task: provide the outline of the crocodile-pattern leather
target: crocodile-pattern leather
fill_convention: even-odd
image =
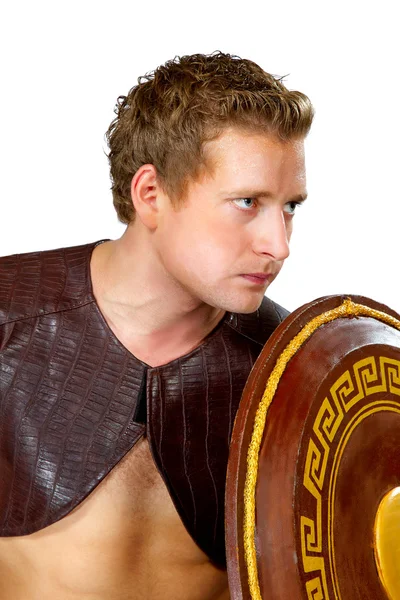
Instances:
[[[85,498],[133,446],[146,431],[154,459],[186,528],[199,546],[216,564],[224,566],[224,491],[230,436],[241,394],[249,373],[265,342],[287,312],[265,297],[258,312],[248,315],[228,313],[213,332],[192,352],[163,366],[152,368],[136,358],[119,342],[103,318],[93,295],[90,276],[90,257],[96,244],[0,258],[0,536],[17,536],[35,532],[64,517]],[[145,390],[147,396],[147,426],[139,415],[146,413],[138,404]]]

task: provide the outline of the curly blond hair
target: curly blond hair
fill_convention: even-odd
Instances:
[[[270,133],[285,141],[305,137],[310,129],[313,117],[313,108],[307,96],[297,91],[290,91],[282,84],[282,79],[269,74],[254,62],[234,55],[215,52],[209,55],[199,54],[177,57],[138,79],[138,85],[132,88],[126,96],[119,96],[115,110],[116,116],[105,135],[109,146],[109,157],[113,199],[120,222],[130,223],[135,217],[130,192],[132,178],[141,165],[149,163],[155,165],[160,185],[176,205],[183,200],[188,181],[196,178],[208,166],[204,150],[205,143],[217,138],[227,127],[234,126],[257,132]]]

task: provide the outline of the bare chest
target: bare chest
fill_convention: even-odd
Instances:
[[[32,596],[30,590],[35,587],[41,600],[56,597],[74,600],[80,599],[137,600],[144,598],[180,598],[176,593],[176,584],[182,589],[182,600],[220,598],[218,594],[227,592],[226,574],[214,567],[188,534],[179,517],[163,481],[155,466],[147,440],[142,438],[97,488],[71,514],[43,530],[31,535],[0,540],[0,581],[4,582],[0,588],[0,599],[12,597],[16,600]],[[193,581],[198,579],[198,585],[194,589]]]

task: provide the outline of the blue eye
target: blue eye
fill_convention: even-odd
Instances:
[[[255,207],[256,198],[239,198],[232,201],[237,205],[235,206],[237,206],[242,209],[251,209]],[[241,205],[241,206],[237,203],[245,203]]]
[[[297,207],[301,205],[301,202],[295,201],[291,201],[293,202],[288,202],[285,206],[284,210],[287,214],[292,215],[294,215]]]

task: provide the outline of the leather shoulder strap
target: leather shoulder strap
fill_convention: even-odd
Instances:
[[[232,313],[226,323],[240,333],[255,342],[264,345],[271,334],[282,321],[289,315],[289,311],[265,296],[258,310],[250,314],[242,314]]]
[[[69,309],[93,300],[89,272],[89,263],[91,254],[96,243],[73,247],[22,254],[18,254],[0,258],[0,325],[24,319]]]

